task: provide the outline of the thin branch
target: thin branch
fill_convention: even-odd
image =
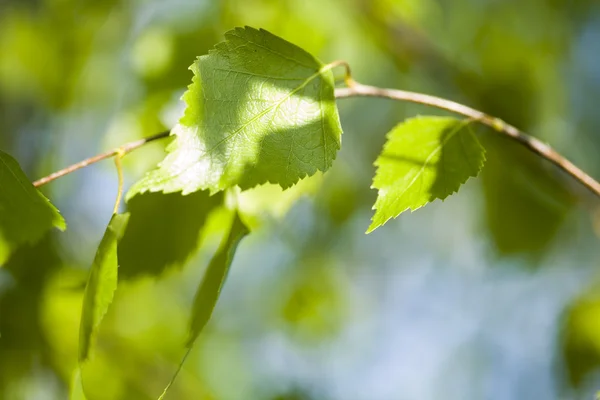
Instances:
[[[554,164],[585,186],[598,197],[600,197],[600,183],[579,168],[548,145],[510,125],[501,120],[469,107],[449,100],[424,94],[400,90],[379,88],[354,82],[352,86],[345,88],[335,88],[335,98],[364,97],[378,97],[427,105],[453,112],[476,120],[500,133],[505,135],[523,145],[531,151]]]
[[[170,136],[170,131],[165,131],[149,137],[135,141],[127,143],[117,148],[86,159],[55,172],[32,183],[35,187],[39,187],[54,180],[90,165],[112,157],[118,154],[124,155],[150,142]]]
[[[349,88],[335,88],[335,97],[339,99],[353,97],[376,97],[422,104],[453,112],[473,119],[516,141],[538,155],[554,164],[578,181],[600,198],[600,183],[579,168],[548,145],[499,119],[467,106],[445,99],[425,94],[400,90],[380,88],[358,83],[352,79],[348,63],[337,61],[328,65],[328,69],[343,65],[346,69],[345,80]],[[38,187],[70,173],[102,160],[121,154],[123,155],[153,141],[169,136],[170,131],[165,131],[147,138],[128,143],[120,147],[84,160],[49,175],[34,182],[34,186]]]

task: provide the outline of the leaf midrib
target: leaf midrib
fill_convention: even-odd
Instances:
[[[231,138],[236,136],[250,124],[267,114],[274,109],[278,108],[280,106],[292,96],[307,86],[309,83],[322,74],[327,66],[324,66],[316,72],[307,78],[306,78],[304,82],[296,88],[291,91],[285,96],[277,102],[273,104],[254,116],[244,123],[237,129],[222,139],[217,143],[207,150],[207,154],[211,155],[213,151]],[[320,90],[319,93],[319,109],[322,113],[321,107],[322,109],[320,94]]]

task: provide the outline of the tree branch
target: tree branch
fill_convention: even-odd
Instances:
[[[386,89],[355,83],[347,88],[335,88],[335,98],[364,97],[377,97],[426,105],[453,112],[473,119],[516,141],[534,153],[554,164],[585,186],[598,197],[600,197],[600,183],[579,168],[548,145],[499,119],[464,105],[445,99],[420,93],[391,89]]]
[[[127,143],[117,148],[86,159],[55,172],[32,183],[35,187],[39,187],[54,180],[71,173],[83,168],[87,166],[112,157],[118,154],[124,155],[150,142],[170,136],[170,131],[165,131],[149,137],[135,141]]]
[[[347,69],[345,80],[349,87],[335,89],[335,97],[339,99],[353,97],[376,97],[422,104],[453,112],[471,118],[516,141],[534,153],[554,164],[578,181],[600,198],[600,183],[579,168],[548,145],[535,138],[528,135],[511,125],[501,120],[469,107],[449,100],[425,94],[400,90],[380,88],[361,84],[352,80],[348,65],[343,62],[333,62],[331,67],[342,65]],[[153,141],[169,136],[170,131],[165,131],[147,138],[128,143],[120,147],[84,160],[49,175],[34,182],[33,186],[38,187],[70,173],[102,160],[112,157],[118,154],[123,155]]]

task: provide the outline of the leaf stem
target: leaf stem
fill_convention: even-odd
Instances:
[[[163,400],[171,386],[172,386],[181,370],[187,358],[190,354],[193,347],[191,346],[190,346],[185,353],[172,377],[163,391],[158,400]]]
[[[354,86],[357,82],[353,79],[350,66],[347,61],[341,60],[336,60],[326,65],[325,68],[330,69],[337,68],[335,67],[343,66],[345,69],[344,81],[346,85],[350,88]]]
[[[86,159],[62,169],[33,182],[34,187],[39,187],[61,177],[98,162],[112,157],[122,152],[122,156],[150,142],[170,136],[170,131],[164,131],[149,137],[127,143],[117,148]]]
[[[381,88],[353,82],[348,88],[335,88],[335,98],[364,97],[376,97],[422,104],[453,112],[471,118],[516,141],[534,153],[551,162],[578,181],[600,198],[600,183],[576,166],[570,161],[554,150],[547,144],[521,131],[515,127],[499,119],[467,106],[453,101],[421,93],[392,89]]]
[[[113,210],[113,214],[117,214],[122,197],[123,193],[124,180],[123,175],[121,159],[126,154],[123,148],[118,148],[114,159],[118,175],[118,187],[117,196]]]

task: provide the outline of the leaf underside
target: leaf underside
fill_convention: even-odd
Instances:
[[[33,244],[40,240],[48,230],[55,227],[63,231],[66,227],[65,221],[58,211],[32,184],[26,176],[15,159],[8,154],[0,150],[0,266],[6,262],[12,252],[22,244]]]
[[[128,222],[129,214],[115,214],[111,219],[99,246],[91,268],[83,299],[82,312],[80,327],[79,358],[80,364],[88,359],[92,341],[106,312],[112,302],[117,286],[118,269],[117,250],[117,242],[122,235]]]
[[[132,198],[127,204],[130,218],[123,236],[118,245],[119,274],[120,280],[145,275],[157,276],[170,267],[182,267],[200,246],[200,239],[203,227],[211,212],[221,205],[224,197],[221,193],[212,196],[206,191],[199,191],[186,196],[176,193],[165,194],[161,193],[146,193]]]
[[[334,96],[334,79],[330,69],[304,50],[266,31],[246,27],[233,29],[225,34],[225,40],[204,56],[199,57],[191,67],[194,74],[192,82],[183,98],[187,106],[184,115],[172,132],[176,140],[167,148],[168,154],[156,170],[150,172],[129,191],[128,199],[137,193],[152,191],[191,193],[201,189],[215,192],[235,186],[246,189],[268,182],[288,188],[304,177],[329,168],[340,147],[342,133]]]
[[[458,190],[461,184],[465,183],[468,178],[477,176],[485,161],[485,151],[468,126],[468,122],[448,117],[416,117],[402,122],[390,131],[382,152],[375,162],[377,170],[372,187],[378,189],[378,197],[374,206],[375,213],[367,232],[371,232],[389,220],[409,209],[413,211],[436,199],[443,199]]]

